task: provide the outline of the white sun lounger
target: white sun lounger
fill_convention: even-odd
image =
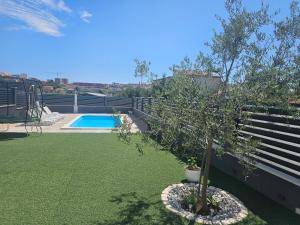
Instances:
[[[64,118],[64,115],[61,114],[57,112],[53,112],[46,106],[43,107],[43,112],[48,116],[49,116],[61,119]]]
[[[37,106],[36,111],[34,112],[28,112],[29,114],[29,116],[37,117],[37,115],[31,115],[32,113],[35,114],[39,113],[41,116],[40,121],[38,122],[30,122],[29,124],[35,125],[48,126],[49,126],[60,120],[64,118],[64,116],[63,115],[56,112],[53,113],[47,106],[43,107],[43,110],[40,106],[39,102],[36,102]]]

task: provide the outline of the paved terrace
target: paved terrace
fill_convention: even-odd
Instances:
[[[77,117],[81,115],[88,115],[86,114],[63,114],[64,118],[49,126],[41,126],[42,128],[42,132],[45,133],[111,133],[113,129],[68,129],[62,128],[65,126]],[[26,132],[26,130],[24,124],[20,123],[15,123],[17,124],[13,124],[5,125],[7,124],[0,125],[0,132],[2,131],[16,133],[22,133]],[[132,115],[121,114],[123,115],[121,116],[127,116],[131,122],[132,121],[133,121],[132,132],[135,133],[145,129],[145,126],[141,122],[139,119]],[[28,132],[35,132],[37,131],[35,126],[28,125],[27,128]],[[98,114],[101,115],[112,115],[110,114]]]

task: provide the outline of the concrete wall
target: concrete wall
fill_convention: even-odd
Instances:
[[[220,158],[214,155],[213,158],[212,163],[215,167],[249,185],[254,189],[282,205],[290,209],[296,213],[300,214],[300,192],[299,183],[294,179],[293,181],[292,177],[287,177],[287,175],[279,172],[269,167],[262,164],[258,164],[256,169],[253,173],[249,175],[249,178],[245,182],[245,177],[243,174],[243,169],[241,165],[235,157],[229,154],[225,154]],[[290,181],[285,180],[285,178],[291,178]]]

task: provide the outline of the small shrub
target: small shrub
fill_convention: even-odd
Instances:
[[[208,206],[210,210],[211,214],[215,215],[221,208],[220,207],[220,201],[213,196],[212,194],[208,194],[207,197]]]
[[[182,208],[183,208],[189,211],[194,213],[195,212],[195,208],[197,201],[197,194],[195,190],[191,190],[189,194],[184,197],[182,201]]]
[[[192,170],[196,170],[200,168],[197,166],[197,164],[196,157],[192,157],[188,159],[187,164],[187,166],[188,164],[187,169]]]
[[[199,204],[199,200],[196,189],[195,191],[193,188],[183,199],[181,204],[183,209],[193,213],[196,213],[196,209],[198,204]],[[201,214],[207,214],[216,215],[221,208],[220,207],[220,201],[215,197],[211,194],[208,194],[207,197],[207,207],[206,212],[201,212]]]
[[[118,133],[118,135],[119,139],[129,144],[131,140],[132,133],[131,131],[132,125],[133,123],[129,121],[127,117],[125,116],[124,115],[123,119],[120,129]]]

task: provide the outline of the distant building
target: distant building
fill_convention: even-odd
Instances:
[[[4,72],[0,72],[0,76],[3,77],[9,77],[12,76],[8,73]]]
[[[54,87],[52,86],[44,85],[43,87],[43,91],[46,93],[53,93],[54,91]]]
[[[105,88],[106,85],[101,83],[97,83],[81,82],[76,82],[72,83],[72,84],[79,87],[90,88]]]
[[[222,82],[221,78],[218,74],[213,72],[209,74],[204,72],[199,71],[195,71],[191,70],[186,71],[180,70],[176,70],[178,71],[174,71],[173,76],[169,76],[165,77],[166,80],[168,81],[174,78],[172,77],[178,75],[184,75],[191,78],[192,79],[197,83],[204,88],[211,89],[209,90],[214,90],[218,88]],[[157,79],[156,81],[159,81],[163,79],[164,78],[159,78],[161,79]]]
[[[69,82],[67,78],[62,78],[61,80],[62,84],[68,84]]]
[[[55,84],[61,84],[61,78],[55,78],[54,80]]]
[[[67,78],[55,78],[54,80],[55,84],[59,85],[62,84],[68,84],[69,82]]]
[[[220,75],[214,72],[213,72],[209,74],[205,72],[189,70],[187,71],[176,71],[174,72],[175,76],[177,73],[180,74],[186,75],[186,76],[191,78],[200,85],[201,85],[204,87],[211,89],[217,89],[220,85],[222,81]]]
[[[28,77],[28,75],[24,73],[18,74],[12,74],[4,72],[0,72],[0,76],[3,77],[8,77],[18,79],[27,79]]]
[[[28,75],[24,73],[20,73],[22,74],[13,74],[12,76],[13,78],[22,79],[27,79],[28,77]]]
[[[51,84],[55,83],[54,82],[54,80],[52,79],[48,79],[47,78],[46,83]]]

